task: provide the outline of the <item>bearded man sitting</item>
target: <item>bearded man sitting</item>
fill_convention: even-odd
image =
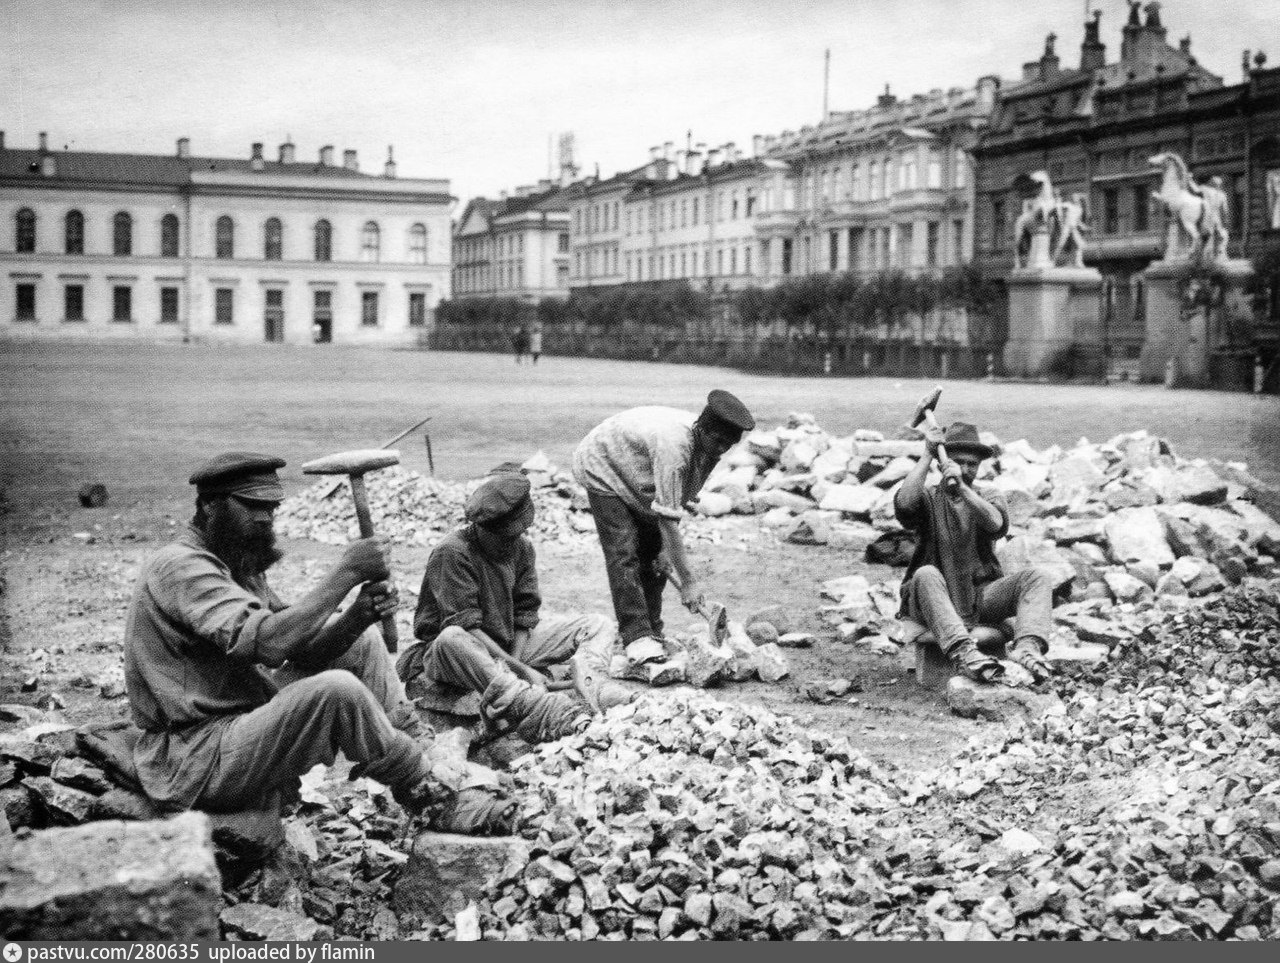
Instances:
[[[125,632],[125,678],[134,723],[143,731],[133,750],[137,776],[147,795],[163,808],[226,811],[260,807],[273,793],[295,791],[299,777],[317,764],[332,764],[339,752],[357,764],[356,772],[390,786],[395,799],[413,814],[429,810],[439,827],[457,832],[505,831],[514,805],[504,797],[494,774],[439,750],[405,695],[388,652],[371,627],[395,611],[398,596],[389,581],[389,551],[377,537],[353,541],[315,589],[289,606],[269,586],[265,572],[283,556],[275,544],[273,513],[285,495],[276,471],[286,463],[280,458],[249,452],[229,452],[204,463],[189,479],[197,491],[195,515],[188,530],[144,563],[129,609]],[[339,612],[342,602],[358,587],[356,600]]]

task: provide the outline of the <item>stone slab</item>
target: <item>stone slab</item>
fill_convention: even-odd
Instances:
[[[469,902],[480,898],[488,882],[502,874],[514,874],[529,861],[528,842],[519,837],[476,837],[430,832],[425,832],[415,839],[410,857],[397,882],[393,897],[393,907],[399,915],[409,915],[427,922],[443,923],[452,920]]]

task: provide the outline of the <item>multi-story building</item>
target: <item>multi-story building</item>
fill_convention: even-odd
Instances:
[[[994,76],[981,78],[974,88],[939,89],[901,101],[887,90],[869,110],[830,113],[820,124],[775,136],[756,136],[753,152],[760,158],[780,162],[764,175],[755,216],[764,280],[772,283],[788,275],[843,271],[866,273],[895,269],[916,273],[966,262],[972,254],[973,184],[971,151],[994,106],[1000,81]]]
[[[585,178],[569,185],[564,192],[570,216],[570,285],[575,288],[624,283],[627,279],[622,254],[624,235],[623,210],[632,187],[646,177],[646,166],[601,180],[598,176]]]
[[[570,253],[569,212],[562,191],[547,179],[534,186],[517,188],[513,197],[504,196],[495,201],[479,197],[468,203],[453,235],[453,296],[457,299],[499,297],[513,297],[533,303],[545,297],[568,297],[570,277]]]
[[[172,156],[53,150],[42,133],[37,149],[8,148],[0,135],[0,260],[8,276],[0,286],[0,338],[136,338],[238,342],[413,344],[431,325],[436,304],[450,293],[449,181],[399,178],[390,153],[380,175],[363,174],[352,149],[336,165],[332,146],[322,147],[315,162],[298,161],[293,143],[280,144],[278,160],[265,160],[260,142],[246,159],[193,156],[185,136]]]
[[[1280,244],[1280,217],[1266,190],[1271,177],[1280,197],[1280,69],[1263,70],[1263,59],[1251,63],[1246,51],[1243,81],[1230,86],[1195,60],[1189,36],[1171,46],[1156,3],[1131,2],[1117,61],[1107,62],[1098,13],[1085,24],[1078,68],[1064,68],[1054,50],[1055,37],[1050,34],[1042,57],[1025,65],[1023,83],[1003,92],[977,151],[977,261],[995,275],[1013,268],[1013,223],[1022,200],[1014,188],[1018,176],[1043,169],[1064,198],[1085,197],[1091,226],[1084,260],[1103,274],[1098,347],[1116,367],[1131,367],[1141,351],[1147,319],[1143,271],[1164,253],[1167,222],[1160,204],[1152,198],[1162,173],[1148,162],[1155,155],[1170,151],[1184,158],[1198,183],[1220,178],[1229,203],[1230,257],[1251,257]]]

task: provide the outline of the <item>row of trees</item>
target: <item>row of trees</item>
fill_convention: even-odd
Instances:
[[[964,309],[986,326],[1004,315],[1004,288],[972,266],[960,266],[932,275],[911,275],[895,270],[872,275],[826,274],[789,279],[776,286],[713,295],[684,281],[577,290],[567,299],[546,298],[535,305],[508,298],[443,301],[437,310],[437,322],[465,326],[497,325],[510,328],[539,321],[546,327],[585,325],[604,331],[616,330],[624,324],[675,331],[712,320],[713,308],[732,326],[755,332],[781,321],[789,330],[804,329],[828,338],[852,338],[887,326],[892,330],[910,317],[926,317],[939,310]],[[1002,337],[1002,331],[985,331],[982,341]],[[971,323],[971,335],[980,335]]]

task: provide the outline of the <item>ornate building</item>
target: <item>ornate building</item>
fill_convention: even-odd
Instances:
[[[1049,35],[1042,57],[1025,65],[1023,82],[1001,92],[991,120],[977,148],[976,260],[992,274],[1014,267],[1014,222],[1023,200],[1014,187],[1020,177],[1044,170],[1064,198],[1080,197],[1089,211],[1085,263],[1103,272],[1097,345],[1084,345],[1109,357],[1112,368],[1133,369],[1142,350],[1147,320],[1147,294],[1142,272],[1163,254],[1168,226],[1162,208],[1153,198],[1161,173],[1149,160],[1165,152],[1184,158],[1198,183],[1211,184],[1217,177],[1228,199],[1229,256],[1253,258],[1280,244],[1280,221],[1268,209],[1267,182],[1280,167],[1280,71],[1264,69],[1265,58],[1244,58],[1242,82],[1229,86],[1197,62],[1188,36],[1170,45],[1157,1],[1142,5],[1131,0],[1117,61],[1108,63],[1098,13],[1086,24],[1077,67],[1063,67],[1055,50],[1055,36]],[[1280,323],[1280,310],[1272,296],[1272,321]],[[1265,342],[1275,334],[1264,329],[1255,335]]]
[[[535,187],[518,187],[513,197],[502,197],[495,201],[479,197],[468,203],[453,235],[453,296],[458,299],[512,297],[534,303],[545,297],[567,297],[569,292],[570,216],[564,193],[544,180]]]
[[[332,147],[321,147],[316,161],[298,161],[293,143],[281,143],[277,160],[266,160],[259,142],[245,159],[193,156],[188,138],[180,138],[172,156],[51,150],[43,133],[36,149],[7,148],[0,132],[0,260],[7,275],[0,287],[0,338],[134,338],[244,342],[412,344],[431,326],[436,304],[450,293],[449,181],[399,178],[390,154],[379,176],[360,172],[356,151],[348,150],[337,165]]]

